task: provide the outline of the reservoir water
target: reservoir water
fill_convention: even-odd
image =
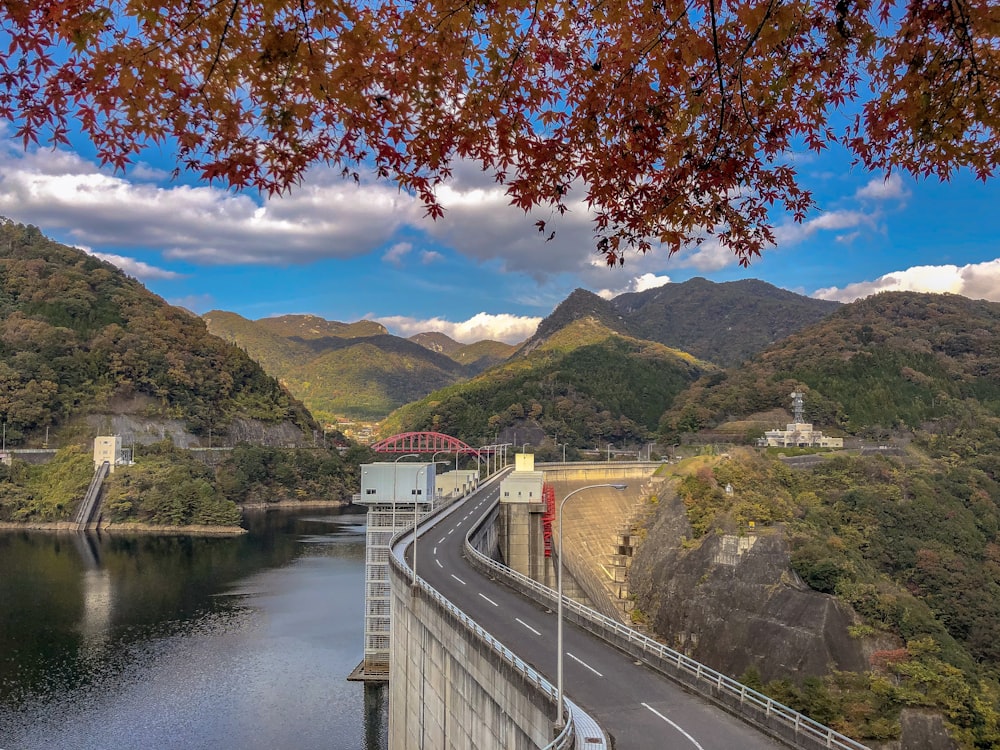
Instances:
[[[228,750],[384,750],[387,746],[387,690],[346,681],[346,677],[361,659],[363,644],[364,515],[352,509],[347,512],[332,511],[247,513],[245,524],[251,532],[239,538],[139,536],[0,532],[0,750]]]

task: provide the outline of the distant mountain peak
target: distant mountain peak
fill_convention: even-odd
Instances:
[[[440,332],[423,332],[409,337],[409,340],[422,346],[430,350],[450,356],[462,348],[463,344],[454,340],[445,334]]]

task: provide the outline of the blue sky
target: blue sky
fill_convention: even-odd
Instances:
[[[797,158],[802,183],[814,192],[820,206],[801,225],[776,215],[778,244],[745,270],[713,241],[669,258],[664,251],[629,256],[624,267],[608,269],[594,252],[589,223],[582,205],[558,220],[545,213],[527,216],[508,206],[502,192],[473,165],[459,165],[442,195],[446,216],[434,222],[422,217],[422,207],[388,183],[363,180],[360,187],[317,169],[290,195],[269,200],[196,182],[189,174],[170,181],[171,154],[152,153],[123,175],[99,167],[83,143],[79,150],[25,149],[0,131],[0,215],[38,226],[47,236],[105,257],[170,302],[201,313],[220,308],[251,318],[306,312],[339,321],[375,318],[399,336],[437,329],[461,341],[495,338],[512,342],[521,340],[577,286],[608,296],[701,276],[719,282],[754,277],[802,294],[847,301],[884,289],[946,291],[1000,301],[1000,186],[959,174],[949,183],[867,173],[850,165],[850,156],[840,150]],[[546,243],[532,225],[540,217],[558,230],[555,240]]]

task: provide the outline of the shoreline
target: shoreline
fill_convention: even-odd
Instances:
[[[130,533],[146,535],[238,536],[249,532],[241,526],[220,526],[200,525],[178,526],[158,525],[143,523],[104,523],[87,525],[86,531],[106,532],[110,534],[121,533]],[[273,509],[286,510],[300,508],[341,508],[351,505],[350,501],[336,500],[282,500],[284,501],[238,504],[242,511],[258,512]],[[75,523],[68,521],[43,522],[39,521],[20,522],[0,521],[0,531],[35,531],[65,533],[82,531]]]
[[[75,533],[89,531],[112,534],[119,533],[153,535],[237,536],[248,533],[247,529],[237,526],[209,526],[205,525],[171,526],[136,523],[113,523],[91,524],[85,529],[81,529],[72,522],[63,521],[59,522],[0,522],[0,531],[36,531],[52,533]]]
[[[351,504],[351,501],[337,500],[304,500],[300,501],[292,500],[283,500],[274,502],[238,503],[237,505],[243,510],[250,510],[254,511],[272,509],[319,508],[345,507]]]

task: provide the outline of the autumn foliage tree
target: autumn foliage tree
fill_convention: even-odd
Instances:
[[[644,251],[661,242],[670,252],[714,234],[746,263],[773,239],[770,214],[782,209],[801,221],[814,201],[799,184],[789,151],[844,145],[865,168],[947,178],[961,167],[986,180],[997,169],[1000,89],[1000,7],[986,0],[410,0],[3,0],[0,17],[9,45],[0,62],[0,112],[24,142],[65,142],[74,128],[83,128],[103,161],[121,169],[151,142],[175,147],[181,167],[236,187],[281,192],[295,185],[313,165],[330,165],[357,181],[368,168],[421,200],[432,218],[443,212],[436,192],[459,160],[472,160],[505,187],[514,206],[564,212],[578,200],[592,211],[597,247],[614,264],[630,246]]]

